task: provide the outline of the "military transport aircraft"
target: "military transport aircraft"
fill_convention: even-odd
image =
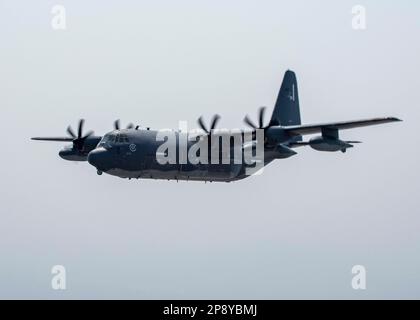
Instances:
[[[168,148],[174,147],[178,150],[183,139],[181,131],[173,131],[175,139],[160,139],[158,131],[129,124],[126,128],[121,128],[118,119],[114,124],[114,130],[102,136],[97,136],[91,131],[83,135],[84,119],[79,122],[77,134],[75,134],[71,127],[67,128],[68,137],[48,138],[32,138],[33,140],[73,142],[68,146],[63,148],[59,153],[60,158],[71,161],[87,161],[96,168],[99,175],[105,173],[123,178],[143,178],[154,179],[231,182],[248,177],[247,168],[255,166],[259,159],[253,162],[239,161],[233,161],[232,156],[225,162],[202,161],[198,163],[190,160],[173,162],[162,164],[158,159],[163,141],[168,142]],[[244,154],[246,150],[252,149],[254,153],[258,143],[263,148],[262,167],[277,159],[288,158],[297,154],[293,149],[303,146],[309,146],[318,151],[335,152],[339,151],[344,152],[360,141],[344,141],[339,138],[339,130],[354,128],[400,121],[398,118],[392,117],[377,118],[362,120],[303,125],[301,123],[297,81],[295,73],[289,70],[285,74],[269,124],[265,125],[264,119],[265,107],[259,109],[259,120],[257,125],[246,115],[244,122],[253,129],[242,133],[242,138],[246,134],[251,134],[253,141],[241,142],[239,154]],[[216,157],[222,156],[219,146],[219,137],[215,138],[216,126],[220,119],[220,115],[215,115],[208,128],[200,116],[198,123],[201,129],[195,138],[185,140],[187,150],[191,150],[194,142],[206,140],[209,146],[204,155],[205,160],[216,152]],[[321,134],[307,141],[303,141],[303,135]],[[232,152],[238,149],[238,145],[229,147]],[[168,156],[166,149],[162,156]],[[262,137],[256,133],[263,133]],[[198,155],[204,150],[200,149]],[[218,133],[223,137],[224,133]]]

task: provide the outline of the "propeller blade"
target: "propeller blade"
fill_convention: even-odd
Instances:
[[[359,144],[363,142],[359,141],[345,141],[346,143],[353,144]]]
[[[261,107],[259,110],[259,127],[261,130],[264,126],[264,116],[266,108],[265,107]]]
[[[118,119],[119,120],[115,120],[114,125],[115,130],[119,130],[120,128],[120,120]]]
[[[257,129],[257,127],[252,121],[249,117],[247,114],[243,121],[249,126],[253,128],[253,129]]]
[[[80,138],[82,137],[82,133],[84,124],[84,119],[80,119],[79,121],[78,130],[78,136],[76,137]]]
[[[120,125],[120,120],[118,119],[119,120],[115,120],[114,125],[114,129],[116,130],[120,130],[121,126]],[[129,123],[126,127],[126,129],[132,129],[134,128],[134,124],[133,123]]]
[[[213,116],[212,122],[210,128],[210,130],[214,130],[216,128],[217,124],[219,121],[221,117],[219,117],[221,116],[217,114]]]
[[[89,131],[88,133],[84,135],[81,139],[85,140],[85,139],[94,134],[94,131]]]
[[[204,130],[208,135],[209,133],[209,131],[206,126],[203,120],[202,116],[200,116],[200,118],[198,120],[198,124],[202,130]]]
[[[67,131],[67,133],[73,138],[71,139],[75,139],[76,137],[76,135],[75,135],[73,130],[72,130],[71,126],[68,126]]]

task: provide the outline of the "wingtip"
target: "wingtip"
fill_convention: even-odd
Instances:
[[[395,117],[394,117],[389,118],[393,121],[398,122],[403,122],[403,120],[399,118]]]

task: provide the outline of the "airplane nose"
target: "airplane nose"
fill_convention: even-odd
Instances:
[[[105,171],[109,169],[111,164],[109,151],[108,151],[104,148],[99,148],[92,150],[88,155],[88,162],[93,166],[102,171]]]

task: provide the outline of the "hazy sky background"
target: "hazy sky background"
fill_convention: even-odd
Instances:
[[[0,171],[0,298],[245,298],[420,298],[419,126],[420,120],[420,41],[420,4],[415,1],[243,1],[113,1],[32,1],[0,0],[0,104],[2,119],[2,153]],[[259,105],[273,106],[285,71],[289,68],[297,72],[299,84],[302,120],[307,123],[387,116],[399,116],[405,122],[342,132],[342,138],[365,141],[347,153],[323,153],[301,147],[297,156],[268,165],[263,175],[229,184],[153,181],[129,181],[106,175],[97,176],[95,168],[86,163],[74,164],[57,157],[62,144],[29,141],[31,136],[64,136],[67,125],[75,127],[79,118],[86,118],[86,128],[101,134],[111,130],[114,119],[157,128],[177,128],[179,120],[187,120],[192,126],[201,114],[208,119],[216,112],[222,115],[221,127],[241,127],[246,112],[255,118]],[[354,291],[351,286],[351,267],[362,263],[367,269],[367,291]],[[67,31],[54,31],[51,27],[51,7],[56,4],[64,5],[67,11]],[[51,290],[51,266],[63,264],[67,271],[67,291]],[[351,8],[361,3],[367,8],[367,31],[353,31]]]

